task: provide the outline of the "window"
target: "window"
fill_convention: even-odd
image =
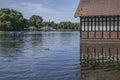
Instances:
[[[85,22],[82,22],[82,31],[84,31]]]
[[[113,24],[111,27],[111,31],[113,31]]]
[[[96,21],[98,21],[98,18],[96,18]]]
[[[85,26],[85,31],[88,31],[88,26]]]
[[[117,22],[116,20],[115,23],[115,31],[117,31],[117,26],[118,28]]]
[[[91,27],[93,26],[89,26],[89,31],[91,31]]]
[[[103,17],[103,21],[107,20],[105,19],[107,18]]]
[[[113,17],[111,17],[112,22],[113,21]]]
[[[120,31],[120,26],[118,27],[119,29],[118,30]]]
[[[88,18],[89,20],[90,23],[92,18]]]
[[[91,27],[92,29],[91,22],[89,22],[89,23],[89,31],[92,31]]]
[[[113,21],[111,21],[111,31],[115,30],[114,29],[113,26],[114,28],[113,24]]]
[[[116,16],[115,19],[116,22],[118,20]]]
[[[106,26],[103,26],[103,31],[106,31]]]
[[[81,18],[81,21],[84,22],[84,18]]]
[[[107,21],[107,31],[110,31],[110,23],[111,22]]]
[[[98,26],[96,26],[96,31],[98,31]]]
[[[103,31],[106,31],[106,22],[104,20],[103,25]]]
[[[92,26],[92,30],[95,31],[95,26]]]
[[[100,21],[102,21],[102,17],[100,17]]]
[[[117,27],[116,25],[114,30],[117,31]]]
[[[107,17],[107,21],[111,20],[110,19],[110,17]]]
[[[110,31],[110,26],[107,26],[107,31]]]

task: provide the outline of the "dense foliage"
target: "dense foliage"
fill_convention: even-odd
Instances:
[[[74,23],[69,21],[67,22],[60,22],[58,25],[59,30],[60,29],[69,30],[79,30],[79,23]]]
[[[0,11],[0,30],[3,31],[20,31],[26,29],[27,29],[31,26],[35,27],[36,28],[38,29],[36,30],[41,30],[43,28],[47,26],[51,27],[56,30],[79,30],[79,23],[74,23],[69,21],[57,23],[53,22],[55,21],[50,21],[46,22],[48,21],[43,21],[43,18],[41,16],[37,15],[32,15],[28,20],[23,17],[22,13],[12,9],[6,8],[1,8]]]
[[[25,27],[26,27],[27,22],[26,18],[25,20],[22,14],[22,13],[19,12],[15,10],[6,8],[1,8],[0,11],[0,30],[4,31],[8,31],[12,30],[10,31],[17,30],[23,30],[24,28]]]
[[[43,19],[42,18],[41,16],[36,15],[32,15],[28,21],[29,25],[30,26],[34,26],[38,28],[41,28]]]

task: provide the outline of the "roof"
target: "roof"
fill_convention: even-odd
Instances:
[[[80,0],[80,2],[75,14],[75,17],[82,16],[111,16],[120,15],[120,0]]]

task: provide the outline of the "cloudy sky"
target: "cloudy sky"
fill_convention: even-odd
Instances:
[[[30,16],[33,15],[33,14],[42,16],[45,21],[50,21],[48,20],[58,22],[64,21],[68,21],[79,22],[79,18],[74,18],[74,14],[78,5],[78,4],[80,0],[0,0],[0,8],[9,8],[14,9],[23,13],[23,16],[28,19],[29,19]]]

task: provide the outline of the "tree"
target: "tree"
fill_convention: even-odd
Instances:
[[[69,22],[61,22],[57,24],[57,26],[59,29],[68,30],[79,30],[79,26],[80,28],[79,23],[72,22],[68,21]]]
[[[43,19],[42,18],[41,16],[36,15],[32,15],[28,21],[29,25],[30,26],[34,26],[38,28],[41,28]]]
[[[12,9],[6,8],[1,8],[0,11],[0,30],[5,31],[11,31],[15,30],[13,31],[23,30],[24,28],[24,26],[25,28],[27,24],[24,17],[23,17],[22,13]]]

